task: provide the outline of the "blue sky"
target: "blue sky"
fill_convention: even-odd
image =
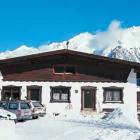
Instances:
[[[0,0],[0,51],[8,50],[12,50],[18,47],[23,44],[36,47],[40,45],[45,44],[49,42],[60,41],[66,40],[82,32],[89,32],[93,33],[99,30],[106,30],[108,26],[112,20],[118,20],[122,21],[124,27],[136,26],[140,25],[140,0],[80,0],[19,0]]]

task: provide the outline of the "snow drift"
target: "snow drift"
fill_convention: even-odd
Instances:
[[[4,120],[0,120],[0,140],[17,140],[17,136],[15,132],[15,125],[14,121]]]
[[[125,110],[127,109],[122,107],[120,108],[116,108],[114,111],[107,115],[106,119],[102,120],[106,123],[117,124],[119,127],[119,125],[123,126],[121,125],[126,126],[130,126],[139,127],[140,129],[140,124],[137,118],[133,113],[133,112],[128,111],[130,110]]]

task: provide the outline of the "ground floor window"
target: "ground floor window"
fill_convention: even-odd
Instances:
[[[137,92],[137,110],[140,111],[140,92]]]
[[[41,97],[42,91],[42,87],[40,86],[28,86],[27,89],[27,99],[30,100],[40,101],[41,103],[42,98]]]
[[[105,103],[110,102],[123,102],[123,89],[121,88],[104,88],[104,94],[103,92],[104,96],[104,101]]]
[[[9,86],[5,86],[7,87],[3,87],[2,90],[2,100],[19,100],[21,95],[21,87]]]
[[[140,92],[137,92],[137,102],[139,102],[140,104]]]
[[[70,102],[70,91],[71,87],[58,86],[56,87],[51,87],[51,92],[50,96],[51,94],[50,99],[51,97],[50,102]]]

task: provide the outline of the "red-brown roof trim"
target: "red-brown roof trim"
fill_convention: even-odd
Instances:
[[[103,56],[96,55],[82,52],[75,51],[71,50],[64,49],[60,50],[59,50],[47,52],[35,54],[18,57],[5,59],[0,60],[0,66],[1,64],[14,63],[19,63],[17,62],[21,63],[21,61],[32,60],[37,59],[35,58],[46,57],[51,56],[59,54],[68,54],[86,57],[87,58],[99,60],[104,61],[115,63],[126,65],[128,65],[135,68],[135,67],[139,67],[140,69],[140,63],[128,61],[114,58],[111,58]]]

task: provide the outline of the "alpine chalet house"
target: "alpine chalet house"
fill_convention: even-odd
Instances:
[[[124,106],[129,111],[133,111],[135,116],[140,109],[139,105],[140,103],[140,90],[137,86],[137,79],[140,78],[140,64],[138,63],[115,59],[74,51],[66,49],[54,51],[13,58],[2,60],[0,60],[0,89],[1,93],[0,96],[1,100],[11,100],[22,99],[37,100],[41,102],[46,105],[47,111],[49,113],[66,113],[70,111],[76,113],[88,112],[99,113],[103,111],[110,111],[118,107]]]

